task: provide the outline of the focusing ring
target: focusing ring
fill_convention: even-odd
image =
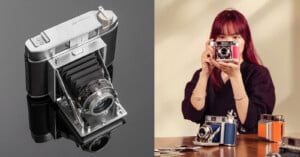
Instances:
[[[116,98],[116,93],[111,84],[108,80],[104,79],[100,79],[92,81],[91,81],[87,86],[82,89],[80,93],[78,99],[79,103],[82,108],[83,113],[92,115],[97,116],[101,114],[105,111],[107,110],[113,105]]]
[[[202,125],[199,129],[198,136],[199,140],[208,140],[208,138],[212,135],[213,131],[210,125],[207,125],[206,124]]]

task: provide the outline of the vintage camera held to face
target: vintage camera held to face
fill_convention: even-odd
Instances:
[[[300,140],[299,136],[284,136],[282,139],[282,143],[280,147],[279,148],[279,154],[283,157],[288,157],[292,156],[295,157],[299,157],[300,155]]]
[[[228,112],[227,116],[206,116],[205,118],[205,122],[202,126],[201,125],[199,130],[195,142],[194,140],[194,144],[198,145],[207,146],[220,145],[235,146],[236,142],[237,126],[237,122],[234,117],[233,115],[233,111],[231,110],[232,111]]]
[[[265,139],[269,141],[277,142],[281,142],[283,134],[284,134],[284,122],[283,115],[277,115],[265,114],[261,114],[261,117],[259,121],[258,122],[258,136]]]
[[[56,139],[63,137],[71,139],[84,150],[93,152],[98,150],[105,146],[109,139],[111,131],[125,123],[124,117],[127,113],[118,100],[117,92],[113,87],[112,80],[113,64],[118,24],[117,16],[111,11],[99,7],[99,10],[90,11],[46,30],[34,37],[28,39],[25,44],[26,87],[28,94],[27,98],[28,104],[30,129],[33,139],[37,142],[45,142],[53,138]]]
[[[230,62],[234,59],[238,59],[240,58],[239,47],[237,42],[233,41],[211,41],[210,44],[210,46],[212,46],[214,50],[214,56],[215,60],[219,62],[221,61],[226,62]]]

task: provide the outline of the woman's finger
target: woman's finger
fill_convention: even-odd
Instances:
[[[236,64],[237,65],[241,63],[241,60],[239,59],[232,59],[232,63]]]
[[[214,66],[220,69],[220,64],[213,59],[210,59],[210,63]]]
[[[219,62],[220,65],[228,67],[237,67],[237,64],[236,64],[232,62]]]
[[[210,59],[208,58],[207,57],[204,61],[207,63],[210,63]]]
[[[210,42],[214,40],[212,39],[210,39],[206,41],[205,46],[210,46]]]
[[[225,72],[227,72],[232,71],[236,69],[239,69],[239,65],[237,65],[233,63],[229,62],[230,63],[220,62],[219,65],[220,65],[220,69]]]
[[[213,39],[211,39],[206,42],[206,46],[204,47],[206,47],[206,51],[208,55],[207,57],[212,58],[213,58],[214,53],[213,55],[213,49],[211,45],[210,44],[212,40],[213,42]]]

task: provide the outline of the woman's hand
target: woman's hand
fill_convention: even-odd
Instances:
[[[205,43],[205,50],[202,55],[201,59],[202,69],[201,75],[205,75],[203,76],[208,77],[212,71],[212,70],[214,67],[214,66],[211,62],[212,59],[213,61],[213,49],[210,45],[210,42],[213,40],[211,39],[209,40]]]
[[[249,100],[248,96],[245,89],[242,77],[240,70],[240,67],[242,60],[240,60],[236,59],[231,62],[217,62],[214,60],[212,60],[212,64],[214,65],[223,72],[228,75],[228,76],[230,80],[233,92],[235,103],[236,109],[238,113],[239,118],[242,125],[244,125],[247,117],[248,108]]]
[[[233,59],[233,61],[231,62],[217,62],[214,60],[211,61],[211,63],[223,72],[228,75],[229,78],[232,78],[240,76],[241,74],[240,70],[241,60],[237,59]]]

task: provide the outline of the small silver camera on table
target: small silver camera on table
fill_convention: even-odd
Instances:
[[[90,11],[86,13],[43,31],[38,35],[28,39],[25,44],[25,53],[26,85],[30,128],[33,139],[37,142],[45,142],[53,138],[56,139],[63,137],[71,139],[84,150],[93,152],[102,148],[109,140],[111,131],[125,123],[124,117],[127,113],[120,103],[118,99],[117,93],[113,87],[112,81],[113,65],[115,50],[118,22],[117,16],[111,11],[99,7],[99,10]]]
[[[282,142],[280,148],[279,147],[279,152],[282,157],[288,156],[299,157],[300,155],[300,137],[299,135],[297,136],[285,136],[282,138]]]
[[[205,122],[204,124],[200,126],[198,133],[195,140],[195,141],[192,142],[196,145],[207,146],[224,145],[231,146],[235,146],[236,142],[237,126],[237,122],[234,117],[233,114],[233,110],[232,110],[228,112],[227,116],[206,116],[205,118]]]

